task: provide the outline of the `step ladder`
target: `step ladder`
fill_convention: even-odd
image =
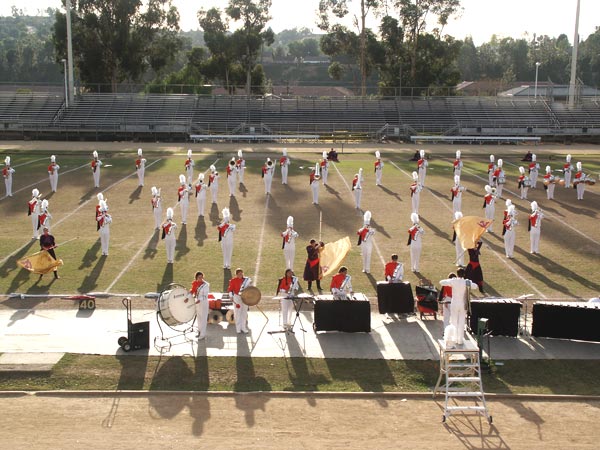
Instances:
[[[488,423],[492,424],[492,417],[488,411],[484,395],[481,377],[480,356],[480,350],[474,341],[468,337],[462,345],[457,345],[451,348],[447,348],[443,340],[437,340],[440,351],[440,373],[433,392],[434,399],[437,392],[443,389],[445,393],[444,411],[442,423],[455,412],[475,413],[485,417]],[[442,378],[445,378],[445,387],[441,387]]]

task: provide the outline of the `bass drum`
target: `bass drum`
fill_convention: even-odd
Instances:
[[[195,304],[193,298],[188,297],[188,292],[183,286],[175,286],[170,289],[163,291],[160,295],[157,302],[157,311],[163,321],[171,327],[183,324],[192,321],[195,317]]]

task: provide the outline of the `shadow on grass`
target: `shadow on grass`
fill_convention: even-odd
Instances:
[[[378,186],[378,188],[388,195],[394,197],[397,201],[402,202],[403,202],[402,198],[401,198],[399,193],[392,191],[384,186]]]
[[[154,258],[158,252],[157,247],[158,247],[160,231],[159,230],[155,230],[149,242],[145,249],[143,259],[154,259]]]
[[[237,378],[232,389],[236,392],[241,392],[258,391],[267,392],[273,390],[268,381],[263,377],[256,375],[253,360],[250,356],[250,351],[246,334],[237,334],[237,356],[235,360]],[[247,426],[254,426],[256,420],[255,413],[257,410],[266,411],[265,405],[269,401],[269,397],[263,396],[247,396],[235,395],[235,401],[236,407],[244,412],[245,421]]]
[[[102,271],[107,258],[108,257],[102,256],[98,261],[95,266],[89,274],[83,279],[82,283],[78,289],[79,292],[89,292],[94,290],[98,287],[97,281]]]
[[[187,245],[187,227],[186,223],[181,225],[181,230],[177,238],[176,244],[176,248],[177,252],[175,258],[177,260],[179,260],[189,253],[191,249]]]
[[[217,226],[220,224],[220,220],[219,211],[217,203],[212,203],[209,215],[209,218],[211,221],[212,226]]]
[[[161,281],[157,284],[157,288],[156,290],[157,292],[161,292],[166,289],[173,281],[173,264],[166,264],[164,272]]]
[[[206,232],[206,223],[204,217],[205,216],[200,216],[197,221],[195,229],[195,233],[194,237],[198,244],[198,247],[202,247],[204,243],[205,239],[209,238]]]
[[[78,268],[80,270],[87,268],[92,267],[93,262],[98,259],[98,253],[100,250],[101,244],[98,238],[93,245],[88,249],[82,259],[82,262]]]
[[[445,232],[438,228],[432,223],[420,216],[419,217],[421,222],[427,226],[430,229],[439,237],[449,240],[452,238],[452,235],[446,232]]]
[[[242,220],[241,214],[243,210],[240,210],[240,209],[239,205],[235,196],[230,196],[229,199],[229,208],[231,215],[231,217],[234,222],[238,222]]]
[[[31,247],[35,244],[39,244],[39,241],[33,239],[26,244],[17,252],[6,260],[4,264],[0,268],[0,278],[4,278],[7,277],[10,270],[13,270],[18,267],[17,265],[17,261],[24,257],[29,252]]]
[[[140,199],[143,188],[142,186],[139,186],[130,194],[129,199],[129,204],[131,204],[136,201]]]

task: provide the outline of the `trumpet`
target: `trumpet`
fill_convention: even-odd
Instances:
[[[320,164],[318,161],[315,165],[315,173],[314,178],[315,180],[319,180],[321,179],[320,170]]]
[[[273,166],[273,162],[272,160],[268,160],[266,164],[267,166],[267,167],[271,168]]]

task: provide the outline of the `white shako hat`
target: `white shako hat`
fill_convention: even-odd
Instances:
[[[499,166],[497,167],[502,167],[503,165],[503,161],[502,159],[498,159],[497,165]]]
[[[463,218],[463,216],[462,212],[458,211],[454,213],[454,218],[455,220],[459,220],[459,219]]]
[[[491,186],[487,185],[486,184],[484,188],[486,192],[486,193],[491,194],[493,193],[493,190]]]
[[[186,179],[185,175],[181,174],[180,173],[179,180],[181,185],[184,185],[186,183]]]
[[[157,196],[158,194],[158,189],[154,186],[151,187],[151,192],[152,196]]]
[[[520,166],[519,168],[519,172],[522,174],[526,173],[525,172],[525,170],[523,166]]]
[[[376,150],[375,155],[377,159],[380,159],[381,157],[380,151],[378,150]]]
[[[327,152],[325,151],[323,151],[322,154],[323,159],[327,159]]]
[[[535,162],[537,158],[536,154],[532,154],[532,162]]]
[[[418,179],[418,175],[416,171],[413,171],[412,174],[413,181],[417,181]]]
[[[216,173],[216,167],[214,165],[210,165],[209,170],[210,168],[210,171],[214,173],[215,171]]]
[[[425,157],[425,150],[423,149],[421,149],[419,153],[420,153],[420,157],[423,158]]]
[[[532,212],[534,212],[538,210],[538,203],[536,201],[532,201],[534,202],[531,202],[531,208]]]
[[[236,161],[235,157],[232,157],[229,162],[230,167],[231,166],[235,166],[236,165]]]
[[[230,211],[228,208],[224,208],[222,211],[223,219],[224,222],[229,222],[230,218]]]
[[[283,148],[282,152],[284,156],[287,156],[287,148]]]
[[[493,154],[489,156],[490,163],[491,162],[493,163],[495,161],[495,157]]]
[[[456,159],[460,159],[461,157],[461,150],[457,150],[456,153]]]
[[[97,197],[98,202],[104,201],[105,200],[103,194],[98,192]]]
[[[168,209],[167,207],[166,216],[167,220],[172,220],[173,218],[173,208],[169,207]]]
[[[243,158],[243,153],[241,149],[239,149],[237,153],[239,158],[241,158],[239,159]]]
[[[294,223],[294,219],[293,216],[288,216],[287,221],[287,227],[288,227],[292,228]]]
[[[11,160],[10,156],[6,156],[5,160],[5,164],[6,166],[10,166]]]
[[[505,204],[507,208],[512,205],[512,203],[511,199],[507,199],[505,203]]]
[[[204,173],[200,173],[198,176],[198,181],[202,183],[203,182],[204,182],[205,177]]]
[[[460,177],[459,175],[455,175],[454,178],[454,182],[456,186],[457,184],[457,187],[460,183]]]
[[[358,172],[359,177],[362,177],[363,169],[361,168],[359,168],[359,174]]]
[[[190,158],[191,158],[192,154],[192,150],[190,149],[188,149],[187,152],[187,157]]]
[[[363,222],[364,226],[370,225],[370,223],[372,215],[370,211],[366,211],[363,216]]]
[[[577,162],[576,165],[578,171],[582,171],[582,164],[581,162]]]
[[[35,187],[32,191],[32,197],[36,198],[39,197],[40,194],[38,189],[36,188]]]
[[[566,161],[569,162],[571,161],[571,154],[568,154],[566,157]]]
[[[143,152],[142,149],[143,148],[138,148],[137,152],[138,156],[139,156],[141,157]]]
[[[53,164],[56,160],[56,156],[55,155],[51,155],[50,160]]]
[[[551,166],[547,165],[545,169],[548,174],[552,172]]]
[[[93,153],[93,157],[94,159],[98,159],[98,154],[96,150],[94,150]]]
[[[508,207],[507,212],[508,210],[508,215],[513,216],[515,215],[515,205],[512,205],[512,204]]]
[[[48,207],[49,203],[48,200],[44,199],[41,204],[41,209],[42,211],[46,211]]]
[[[99,202],[100,206],[100,211],[104,212],[108,211],[108,206],[105,200],[102,200]]]
[[[416,213],[411,213],[411,220],[413,223],[414,224],[418,224],[419,222],[419,215]]]

